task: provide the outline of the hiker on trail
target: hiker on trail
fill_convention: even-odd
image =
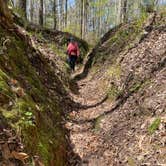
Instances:
[[[74,72],[75,68],[75,66],[78,56],[79,58],[80,53],[79,48],[77,43],[72,36],[71,38],[70,36],[69,43],[67,49],[68,58],[70,59],[68,59],[70,67]]]

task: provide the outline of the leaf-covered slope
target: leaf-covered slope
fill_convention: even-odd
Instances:
[[[166,80],[166,56],[165,58],[166,35],[163,30],[153,30],[144,41],[135,48],[131,50],[126,54],[122,54],[124,59],[120,62],[121,73],[118,79],[113,76],[110,80],[110,89],[116,87],[116,94],[109,94],[115,96],[115,101],[117,102],[115,110],[111,109],[110,112],[113,111],[113,113],[107,116],[104,121],[101,125],[105,132],[105,137],[106,139],[112,147],[112,149],[121,149],[117,156],[112,157],[114,158],[113,163],[118,165],[132,165],[133,162],[135,166],[136,165],[140,165],[144,163],[149,163],[152,165],[164,164],[166,161],[164,157],[165,153],[163,149],[165,145],[164,144],[165,137],[162,135],[166,132],[165,129],[165,110],[166,86],[165,88]]]
[[[22,138],[21,141],[24,145],[24,150],[17,139],[11,142],[2,138],[0,148],[4,150],[1,151],[0,164],[8,165],[13,164],[15,165],[23,162],[17,162],[16,157],[12,156],[10,153],[6,154],[6,150],[11,152],[15,151],[19,152],[21,147],[21,151],[28,153],[30,157],[27,161],[30,164],[41,161],[46,165],[58,166],[66,164],[66,157],[67,145],[65,137],[65,131],[61,125],[62,119],[62,105],[59,104],[63,101],[63,96],[67,97],[67,93],[65,92],[65,88],[62,81],[55,71],[56,69],[51,66],[46,59],[38,49],[34,48],[29,37],[24,30],[14,25],[8,29],[8,25],[4,27],[5,23],[1,22],[0,29],[0,86],[0,134],[5,136],[5,131],[10,131],[7,133],[16,133],[14,135],[19,138]],[[39,156],[38,159],[33,159],[34,156]],[[10,136],[9,135],[9,140],[13,140]],[[5,144],[5,149],[3,148]],[[12,158],[12,161],[9,159]]]
[[[164,165],[166,162],[165,154],[166,110],[166,85],[166,31],[165,16],[163,12],[162,14],[153,15],[152,20],[148,22],[144,33],[138,33],[139,39],[129,41],[124,45],[123,49],[117,49],[115,56],[113,51],[104,52],[107,50],[111,50],[114,46],[108,44],[112,39],[112,35],[104,39],[104,42],[95,47],[97,51],[101,49],[100,56],[106,57],[102,62],[97,57],[96,62],[92,67],[87,78],[83,80],[78,81],[80,97],[76,96],[76,99],[80,101],[84,107],[81,107],[78,113],[74,117],[76,124],[70,122],[66,125],[73,131],[71,138],[72,141],[75,145],[75,151],[79,153],[83,161],[86,161],[89,165],[118,166],[151,165]],[[99,52],[94,52],[93,61],[98,53]],[[115,43],[119,42],[120,36],[116,39]],[[108,99],[102,97],[107,94]],[[129,43],[133,47],[128,47]],[[119,32],[123,32],[121,28]],[[119,33],[117,29],[115,33]]]
[[[165,136],[163,135],[166,131],[165,129],[166,119],[165,114],[166,102],[166,74],[166,49],[165,16],[163,15],[156,15],[150,27],[151,29],[142,40],[135,44],[135,46],[119,53],[114,61],[111,61],[111,67],[109,61],[106,62],[104,67],[100,71],[105,78],[102,80],[107,80],[108,90],[108,94],[113,105],[111,109],[105,112],[104,116],[99,116],[103,119],[100,124],[100,129],[107,144],[112,147],[109,151],[117,152],[111,155],[112,161],[111,160],[112,165],[141,165],[144,163],[148,163],[151,165],[157,165],[166,163],[164,147],[165,145]],[[101,78],[101,74],[96,74]]]
[[[142,40],[151,29],[150,28],[152,23],[155,16],[154,12],[153,14],[148,15],[146,14],[142,15],[142,16],[139,20],[131,22],[132,23],[121,24],[107,32],[100,40],[99,42],[89,54],[85,63],[85,66],[82,74],[76,77],[84,77],[88,74],[89,70],[91,67],[100,68],[100,64],[103,63],[108,62],[109,64],[114,63],[114,59],[115,60],[121,51],[127,50],[133,47],[134,47],[135,43],[137,43]]]

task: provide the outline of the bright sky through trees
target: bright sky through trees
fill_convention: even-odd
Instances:
[[[73,0],[69,0],[68,3],[69,6],[75,5],[74,4],[75,1]]]

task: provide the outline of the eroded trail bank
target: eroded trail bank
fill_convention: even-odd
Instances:
[[[120,166],[145,165],[154,166],[165,165],[166,161],[165,154],[166,156],[166,134],[166,114],[165,110],[166,106],[166,45],[166,31],[164,17],[154,16],[147,32],[136,41],[132,41],[132,47],[124,46],[121,50],[110,64],[106,59],[102,68],[95,67],[85,79],[78,81],[75,93],[71,95],[74,101],[81,103],[80,109],[73,110],[66,125],[66,126],[70,131],[70,137],[75,154],[76,152],[82,160],[78,162],[71,160],[71,165],[76,165],[98,166]],[[114,36],[114,34],[99,46],[102,51],[109,50],[109,42]]]
[[[49,35],[53,33],[56,38],[56,43],[50,39],[52,42],[48,41],[42,35],[39,39],[38,33],[34,32],[27,32],[24,28],[17,25],[12,18],[12,13],[8,10],[6,1],[0,1],[0,80],[0,166],[17,166],[30,165],[37,166],[41,165],[50,166],[62,166],[67,165],[70,151],[70,155],[75,155],[69,147],[70,143],[68,138],[68,134],[63,125],[64,117],[64,110],[70,101],[67,90],[68,82],[68,76],[66,70],[65,63],[62,57],[60,57],[61,54],[57,56],[57,47],[64,45],[57,41],[61,39],[66,39],[66,33],[46,30],[48,31],[42,33]],[[50,48],[54,43],[55,50]]]

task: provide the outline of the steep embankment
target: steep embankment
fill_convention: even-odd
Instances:
[[[28,158],[26,162],[29,165],[41,165],[43,164],[51,166],[67,165],[67,156],[73,152],[68,149],[69,142],[67,140],[67,136],[66,131],[63,127],[63,110],[68,105],[64,102],[69,102],[70,100],[66,91],[67,84],[63,81],[69,79],[65,74],[64,68],[60,69],[57,63],[65,64],[59,59],[54,59],[55,55],[52,51],[49,55],[42,46],[36,43],[33,37],[30,37],[26,31],[18,26],[12,23],[12,20],[6,19],[5,14],[0,16],[0,94],[0,165],[10,166],[11,165],[23,165],[24,159]]]
[[[88,73],[90,68],[93,67],[93,70],[97,70],[100,68],[100,64],[108,62],[110,64],[112,64],[115,60],[119,54],[121,52],[126,50],[126,51],[130,49],[135,46],[135,44],[139,43],[148,33],[151,29],[151,24],[152,24],[154,20],[154,13],[149,16],[145,13],[139,20],[131,22],[130,24],[121,24],[118,26],[112,29],[105,34],[94,48],[89,54],[82,73],[79,75],[77,75],[76,79],[83,78],[84,76],[85,78]]]
[[[76,76],[77,79],[85,75],[91,65],[92,67],[88,76],[86,79],[78,81],[77,95],[73,95],[74,100],[80,101],[82,104],[78,112],[73,112],[66,126],[71,130],[71,141],[75,146],[74,151],[79,154],[82,160],[80,163],[92,166],[100,165],[117,166],[151,165],[156,166],[166,164],[165,153],[165,131],[166,119],[165,114],[166,102],[166,65],[166,38],[165,13],[159,15],[152,15],[146,19],[130,25],[122,25],[118,28],[110,31],[101,41],[92,52],[89,56],[89,59],[84,69],[84,73]],[[104,63],[100,69],[101,63]]]

